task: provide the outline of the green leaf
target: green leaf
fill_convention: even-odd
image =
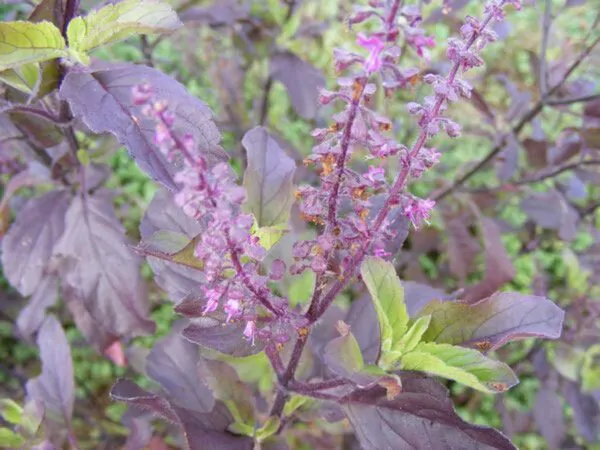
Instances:
[[[19,67],[12,69],[7,69],[0,72],[0,81],[18,90],[27,94],[32,94],[34,91],[40,75],[40,70],[37,63],[32,63],[28,64],[25,64]]]
[[[70,48],[78,52],[85,53],[97,47],[107,44],[117,42],[138,34],[145,34],[171,32],[183,25],[177,15],[168,3],[157,0],[126,0],[119,3],[108,5],[83,17],[76,17],[68,24],[67,35]]]
[[[0,399],[0,415],[3,419],[9,423],[16,425],[21,424],[23,417],[23,408],[18,404],[12,400],[7,398],[2,398],[4,399]]]
[[[0,71],[21,66],[26,64],[44,61],[60,57],[67,56],[66,45],[63,37],[58,29],[52,23],[48,22],[33,23],[22,21],[14,22],[0,22]]]
[[[309,397],[296,394],[292,394],[291,396],[284,406],[283,415],[287,417],[292,415],[295,411],[309,402],[313,402],[313,399]]]
[[[5,448],[17,448],[21,447],[25,445],[25,439],[18,434],[7,428],[1,427],[0,430],[0,447]]]
[[[585,353],[581,370],[582,391],[589,392],[600,389],[600,344],[594,344]]]
[[[316,279],[315,273],[311,270],[306,270],[299,275],[291,277],[293,278],[287,290],[287,294],[291,307],[307,304],[310,300],[315,287]]]
[[[194,252],[198,242],[201,238],[200,234],[191,240],[183,233],[167,230],[159,230],[153,234],[150,238],[142,242],[138,248],[140,252],[146,255],[154,256],[161,259],[174,262],[188,267],[201,270],[204,266],[202,261],[195,257]]]
[[[288,226],[286,222],[278,225],[272,226],[258,227],[254,229],[253,234],[259,238],[261,246],[268,251],[283,237],[288,230]]]
[[[268,438],[276,433],[279,428],[281,421],[278,416],[270,416],[266,421],[261,428],[257,430],[256,435],[257,442],[261,442]]]
[[[379,322],[381,338],[381,348],[382,354],[391,350],[393,343],[399,341],[406,333],[409,319],[404,300],[404,291],[393,265],[379,258],[373,257],[367,257],[361,265],[361,275],[371,295]]]
[[[414,351],[403,356],[400,361],[402,370],[411,370],[423,372],[453,380],[465,385],[484,392],[492,393],[503,392],[518,383],[516,376],[506,364],[488,358],[476,350],[446,344],[420,343]]]
[[[244,357],[238,357],[222,354],[215,355],[221,360],[226,362],[235,368],[242,381],[249,384],[256,384],[261,392],[268,392],[272,389],[275,377],[275,374],[269,360],[264,351]]]
[[[407,332],[399,341],[394,344],[393,351],[398,351],[404,353],[406,353],[414,350],[416,346],[420,343],[424,334],[428,329],[431,319],[431,315],[427,315],[418,318],[417,320],[413,322],[411,326]]]

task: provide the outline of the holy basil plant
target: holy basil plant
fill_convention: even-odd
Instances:
[[[508,5],[521,10],[520,0],[488,0],[482,8],[482,18],[468,17],[446,47],[447,64],[421,74],[437,42],[424,29],[420,2],[375,1],[354,10],[347,21],[353,28],[368,22],[352,47],[335,50],[336,86],[323,87],[325,76],[286,44],[302,29],[293,1],[285,14],[278,14],[277,2],[268,2],[275,12],[253,18],[259,7],[251,2],[217,2],[209,7],[181,6],[182,17],[214,27],[231,27],[248,52],[246,64],[268,52],[268,76],[259,117],[253,124],[246,113],[234,130],[242,155],[235,159],[223,147],[212,109],[169,75],[151,66],[96,59],[92,51],[137,35],[151,56],[146,35],[171,33],[183,25],[169,4],[156,0],[112,2],[85,13],[77,0],[42,0],[25,20],[0,23],[0,80],[5,85],[0,120],[7,178],[0,210],[3,219],[2,260],[4,277],[28,301],[15,320],[16,335],[31,342],[36,337],[42,362],[41,375],[26,382],[24,407],[12,400],[0,401],[0,414],[9,426],[0,429],[0,444],[18,448],[80,448],[76,427],[78,390],[75,384],[70,342],[60,322],[72,320],[81,336],[99,352],[129,371],[110,390],[111,399],[129,405],[119,429],[130,450],[160,444],[192,449],[362,448],[367,449],[513,449],[513,442],[499,430],[469,423],[458,414],[445,386],[462,385],[486,395],[506,392],[520,381],[499,350],[507,343],[526,338],[560,339],[565,312],[546,296],[501,290],[518,275],[503,245],[499,221],[484,216],[478,204],[464,199],[439,208],[447,225],[450,269],[461,284],[453,294],[397,275],[418,246],[416,238],[403,250],[407,236],[425,232],[435,206],[450,190],[418,197],[408,185],[427,176],[442,156],[432,144],[460,136],[462,127],[446,113],[449,105],[466,98],[491,114],[463,74],[483,65],[482,50],[498,38]],[[112,170],[97,158],[102,139],[119,141],[137,165],[159,186],[141,220],[137,245],[123,225],[108,181]],[[269,93],[277,82],[284,84],[294,116],[314,121],[312,154],[303,159],[304,168],[279,134],[262,125],[268,116]],[[136,336],[156,334],[157,328],[149,313],[157,286],[167,295],[180,319],[157,339],[149,351],[131,343]],[[412,144],[395,141],[398,123],[380,112],[411,94],[410,88],[422,81],[431,87],[429,95],[404,105],[415,122],[411,126]],[[561,194],[530,194],[522,208],[539,225],[569,236],[576,220],[573,211],[559,223],[542,209]],[[581,356],[584,391],[597,393],[596,350]],[[483,239],[485,272],[481,281],[466,282],[480,245],[475,233]],[[140,271],[149,267],[154,275],[151,288]],[[407,52],[417,65],[399,66]],[[477,220],[473,223],[461,220],[466,209]],[[31,197],[16,195],[24,187],[33,188]],[[586,129],[588,137],[597,132],[597,124]],[[11,206],[18,212],[8,227]],[[266,27],[261,39],[257,23]],[[152,420],[158,415],[169,427]]]

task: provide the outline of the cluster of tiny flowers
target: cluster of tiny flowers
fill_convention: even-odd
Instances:
[[[294,248],[295,263],[291,268],[292,274],[310,268],[319,274],[332,269],[339,276],[343,276],[355,253],[361,250],[368,241],[371,245],[370,252],[386,257],[385,242],[394,236],[387,221],[374,237],[369,226],[376,208],[373,198],[386,196],[389,190],[383,164],[388,157],[399,157],[402,163],[411,166],[411,174],[417,177],[437,162],[440,155],[433,149],[428,149],[416,158],[411,156],[408,148],[396,142],[390,134],[392,121],[370,108],[372,98],[376,91],[376,84],[369,81],[375,74],[380,75],[385,95],[391,95],[397,90],[411,86],[418,81],[418,68],[400,69],[397,64],[401,51],[395,41],[403,34],[408,47],[420,58],[429,58],[428,49],[435,45],[435,41],[417,26],[422,21],[415,7],[399,7],[400,2],[371,1],[369,8],[359,10],[348,20],[351,25],[370,19],[377,20],[381,26],[379,30],[367,35],[358,33],[357,44],[369,52],[365,55],[345,50],[334,51],[336,71],[355,70],[348,75],[337,79],[337,91],[322,90],[320,101],[324,105],[336,101],[345,104],[344,109],[333,116],[333,123],[327,129],[314,129],[313,136],[317,142],[310,157],[305,162],[320,168],[321,187],[303,186],[296,191],[304,218],[323,227],[323,233],[315,240],[298,242]],[[434,202],[407,195],[402,201],[404,212],[416,228],[429,217],[429,212]],[[360,173],[347,167],[353,152],[361,151],[369,165],[365,172]]]
[[[433,87],[434,95],[425,98],[422,103],[411,102],[406,106],[409,112],[417,117],[421,132],[416,144],[410,149],[396,142],[389,134],[393,123],[388,119],[369,108],[377,86],[369,80],[377,74],[387,96],[420,80],[418,68],[401,69],[397,65],[402,50],[396,43],[399,36],[403,37],[405,47],[418,58],[429,60],[429,50],[435,46],[435,40],[420,27],[422,20],[417,6],[400,7],[401,2],[371,0],[368,8],[358,10],[349,20],[351,26],[371,19],[380,22],[381,28],[369,35],[358,34],[357,44],[367,51],[367,56],[344,50],[334,51],[336,71],[354,69],[352,73],[338,79],[336,91],[323,91],[320,98],[322,104],[341,101],[345,109],[333,116],[333,122],[327,129],[315,129],[313,136],[317,142],[310,157],[304,162],[316,165],[320,172],[321,184],[319,188],[304,186],[297,191],[301,211],[305,219],[322,227],[323,231],[316,240],[296,242],[293,253],[295,260],[290,272],[297,273],[309,268],[318,273],[329,271],[343,279],[345,271],[352,269],[355,255],[366,253],[387,257],[384,244],[396,234],[386,212],[373,228],[373,220],[378,211],[376,197],[388,197],[387,206],[397,208],[416,228],[428,220],[435,201],[428,199],[420,199],[402,189],[408,177],[416,179],[439,161],[440,155],[436,149],[425,146],[426,140],[443,130],[450,137],[460,136],[460,125],[443,115],[448,104],[470,95],[471,87],[461,76],[465,71],[484,63],[477,53],[496,38],[495,32],[485,28],[491,21],[504,19],[503,8],[509,3],[520,9],[520,0],[489,0],[485,7],[486,18],[482,21],[469,16],[460,31],[462,39],[449,39],[447,56],[454,65],[448,76],[427,74],[421,79]],[[390,188],[385,179],[384,160],[395,155],[400,160],[400,185]],[[370,165],[365,173],[359,173],[347,167],[353,152],[362,151]]]
[[[267,285],[268,281],[281,279],[286,269],[283,261],[276,261],[269,276],[260,275],[260,264],[266,253],[258,239],[252,235],[253,217],[240,211],[245,198],[245,190],[237,184],[235,175],[227,162],[221,162],[211,167],[198,149],[192,136],[185,133],[181,138],[174,128],[174,116],[170,111],[166,102],[153,100],[151,87],[145,83],[134,87],[132,94],[134,103],[142,107],[142,113],[156,122],[154,141],[162,153],[172,162],[178,161],[183,168],[173,177],[179,188],[174,197],[175,202],[188,215],[206,226],[195,248],[195,256],[202,262],[205,281],[201,287],[205,303],[203,314],[209,314],[218,310],[223,312],[227,322],[243,320],[245,324],[244,335],[253,342],[257,336],[264,339],[272,337],[273,321],[261,328],[258,323],[264,324],[265,320],[259,320],[259,309],[265,307],[275,316],[283,314],[282,299],[273,295]]]

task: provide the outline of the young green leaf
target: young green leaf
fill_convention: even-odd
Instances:
[[[265,422],[261,428],[256,431],[256,437],[257,441],[262,442],[266,439],[275,434],[279,428],[281,423],[280,418],[275,416],[270,416]]]
[[[395,343],[392,350],[404,353],[410,352],[414,350],[416,346],[420,343],[424,334],[428,329],[431,319],[431,315],[427,315],[418,318],[417,320],[413,322],[411,326],[401,339]]]
[[[0,71],[0,81],[18,90],[27,94],[32,94],[34,91],[40,75],[40,69],[37,63],[30,63],[11,69]]]
[[[423,372],[453,380],[465,385],[481,391],[490,393],[503,392],[518,383],[516,376],[506,364],[488,358],[476,350],[472,349],[445,344],[427,343],[420,343],[414,351],[403,356],[400,361],[401,369],[406,370],[411,370]]]
[[[68,24],[67,35],[70,48],[78,52],[86,53],[95,48],[103,45],[120,41],[137,34],[145,34],[171,32],[182,26],[175,12],[168,3],[157,0],[126,0],[119,3],[108,5],[83,17],[76,17]]]
[[[382,353],[391,350],[393,343],[401,339],[407,331],[408,321],[408,315],[404,301],[404,292],[400,281],[392,264],[376,257],[367,257],[361,265],[361,275],[370,293],[378,318],[381,335],[381,347]]]
[[[25,64],[44,61],[55,58],[67,56],[66,45],[64,39],[59,30],[52,23],[48,22],[34,23],[22,21],[17,21],[13,22],[0,22],[0,71],[21,66]]]
[[[0,448],[18,448],[22,447],[25,443],[25,439],[21,436],[8,428],[0,427]]]
[[[12,400],[7,398],[2,398],[0,401],[0,416],[7,422],[18,426],[21,422],[23,417],[23,408],[18,404]]]

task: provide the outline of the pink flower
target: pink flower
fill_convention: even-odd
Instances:
[[[226,322],[228,322],[240,315],[242,311],[242,306],[240,301],[236,299],[229,299],[226,303],[223,309],[227,314]]]
[[[368,37],[360,32],[357,38],[357,43],[361,46],[370,51],[370,52],[364,63],[365,70],[369,73],[377,72],[381,69],[382,63],[381,53],[385,46],[385,42],[377,36]]]
[[[253,346],[255,344],[256,326],[256,325],[255,321],[248,321],[244,329],[243,333],[246,338],[250,340],[251,340]]]
[[[430,215],[432,209],[435,204],[435,201],[428,199],[415,199],[417,198],[411,200],[409,204],[404,208],[404,213],[409,219],[412,223],[415,229],[417,229],[422,221],[428,223],[427,220],[429,219]]]

